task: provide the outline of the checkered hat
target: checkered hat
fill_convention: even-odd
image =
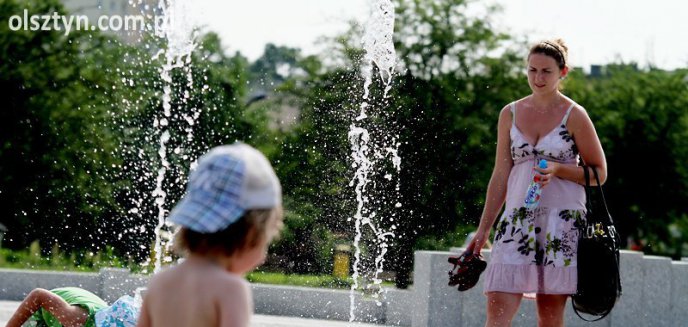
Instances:
[[[197,168],[190,175],[187,187],[187,192],[183,199],[179,201],[168,217],[168,221],[200,233],[212,233],[222,230],[242,217],[247,210],[254,209],[268,209],[273,208],[281,204],[281,187],[274,171],[266,157],[256,149],[241,142],[235,144],[215,147],[199,159]]]

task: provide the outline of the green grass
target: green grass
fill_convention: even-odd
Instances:
[[[40,247],[36,241],[27,250],[18,250],[0,249],[0,268],[36,270],[43,270],[85,272],[97,272],[102,268],[110,267],[121,268],[128,268],[134,273],[143,271],[144,267],[129,260],[124,260],[114,255],[110,248],[98,253],[84,252],[70,253],[60,252],[56,246],[52,248],[49,256],[42,256]],[[246,276],[247,280],[254,283],[336,289],[350,289],[354,279],[350,278],[343,279],[328,275],[304,275],[275,272],[253,271]],[[383,282],[383,287],[394,287],[392,282]]]
[[[7,249],[0,249],[0,268],[43,270],[71,271],[80,272],[96,272],[105,267],[125,268],[132,267],[136,270],[136,265],[129,261],[122,260],[113,254],[112,247],[97,253],[85,251],[70,253],[61,252],[57,246],[52,247],[49,256],[42,256],[40,247],[38,242],[34,242],[28,249],[15,251]]]
[[[298,286],[322,288],[331,288],[348,289],[351,287],[352,279],[351,278],[343,279],[327,275],[306,275],[288,274],[272,272],[261,272],[259,271],[250,273],[246,276],[248,281],[255,283]]]

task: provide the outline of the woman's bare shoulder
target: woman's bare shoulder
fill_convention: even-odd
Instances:
[[[578,122],[579,123],[583,120],[589,120],[589,116],[587,110],[581,105],[575,102],[572,102],[573,106],[569,115],[569,122],[573,122],[574,123]]]
[[[531,99],[532,96],[530,94],[519,99],[512,101],[509,105],[513,104],[517,106],[520,105],[530,105]]]
[[[594,131],[594,126],[590,117],[587,110],[583,106],[579,104],[574,102],[574,105],[569,115],[567,123],[567,127],[574,135],[584,131]]]

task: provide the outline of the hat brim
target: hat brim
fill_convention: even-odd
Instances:
[[[173,209],[168,217],[168,221],[200,233],[212,233],[217,232],[226,228],[243,216],[246,210],[230,201],[224,201],[202,196],[195,196],[187,194]]]

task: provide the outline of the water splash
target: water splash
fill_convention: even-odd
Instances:
[[[351,144],[353,165],[356,170],[353,178],[349,185],[355,187],[357,206],[356,212],[353,217],[355,221],[354,254],[353,271],[352,275],[353,281],[350,292],[350,322],[355,321],[355,292],[359,287],[361,256],[361,243],[364,227],[370,229],[375,236],[375,242],[377,246],[372,280],[377,292],[372,296],[376,299],[377,305],[381,305],[379,298],[384,291],[381,286],[382,280],[380,276],[384,269],[385,258],[390,242],[395,236],[393,231],[396,227],[393,223],[390,230],[383,230],[377,222],[375,208],[371,208],[371,200],[366,190],[370,180],[370,174],[374,173],[378,160],[383,160],[390,155],[394,166],[399,173],[401,163],[401,159],[398,155],[399,144],[394,137],[383,136],[378,143],[366,128],[356,125],[369,117],[366,110],[369,106],[370,88],[373,81],[373,69],[376,65],[385,88],[383,98],[387,98],[391,85],[396,59],[393,41],[394,23],[394,7],[390,0],[372,0],[371,16],[367,24],[363,41],[365,55],[363,59],[361,72],[364,79],[364,92],[359,114],[351,125],[348,137]],[[392,180],[392,174],[386,174],[385,178]],[[391,145],[384,145],[388,139],[392,140]],[[394,207],[401,207],[398,201]],[[399,181],[395,190],[399,190]]]
[[[364,99],[367,97],[370,84],[371,84],[372,66],[373,62],[378,69],[380,76],[386,86],[385,91],[385,96],[390,89],[394,70],[396,63],[396,54],[393,41],[394,24],[395,18],[394,6],[390,0],[373,0],[373,8],[370,20],[368,21],[363,39],[364,48],[366,51],[364,62],[368,71],[363,74],[366,78],[365,91]]]
[[[168,46],[160,51],[153,57],[154,61],[164,54],[163,63],[160,72],[163,85],[163,94],[162,98],[163,116],[155,119],[154,127],[160,130],[160,134],[158,155],[162,166],[157,170],[156,187],[152,194],[155,199],[155,203],[158,210],[154,249],[155,256],[154,273],[161,269],[164,253],[168,252],[170,243],[166,242],[163,250],[162,228],[167,225],[165,219],[167,210],[165,208],[166,192],[162,189],[169,163],[167,157],[167,144],[170,139],[170,134],[167,129],[172,113],[172,100],[174,83],[172,77],[173,70],[182,69],[186,76],[189,89],[193,84],[193,78],[190,67],[192,53],[196,47],[195,38],[195,27],[188,16],[183,13],[189,12],[190,0],[160,0],[158,7],[162,14],[161,21],[156,22],[157,27],[155,31],[155,35],[166,40]],[[184,115],[184,118],[188,121],[190,126],[194,125],[194,117],[198,118],[197,114],[193,116]],[[184,92],[182,103],[186,103],[188,99],[188,92]],[[187,138],[192,138],[193,133],[187,130]],[[172,259],[165,256],[165,262]]]

